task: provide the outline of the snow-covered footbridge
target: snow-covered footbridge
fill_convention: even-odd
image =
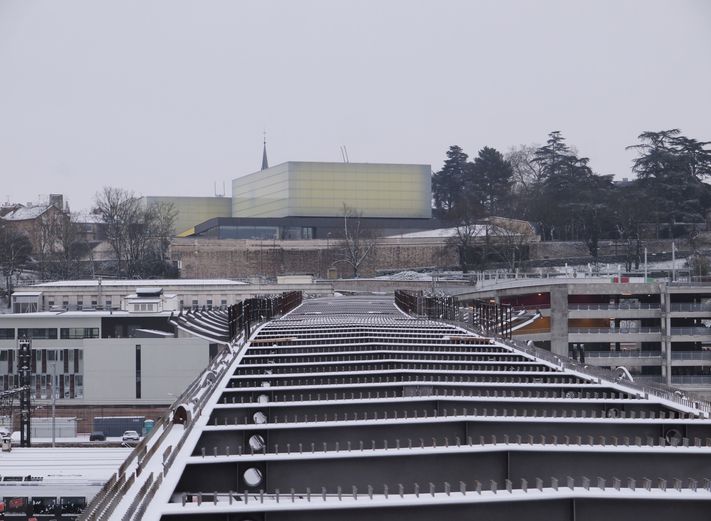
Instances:
[[[410,317],[397,309],[389,297],[346,297],[309,300],[281,318],[262,324],[246,339],[233,343],[185,393],[149,439],[132,456],[87,509],[83,519],[225,521],[432,519],[630,520],[707,519],[711,506],[711,426],[708,404],[666,390],[647,388],[536,350],[481,336],[460,325]]]

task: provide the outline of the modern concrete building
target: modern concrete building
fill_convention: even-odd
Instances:
[[[24,337],[32,338],[33,358],[31,387],[34,405],[42,409],[36,413],[38,417],[48,416],[52,397],[52,384],[54,380],[58,416],[81,417],[79,432],[89,432],[93,416],[132,415],[160,416],[165,407],[173,401],[218,352],[218,342],[177,331],[170,323],[171,312],[88,311],[44,312],[0,315],[0,391],[19,387],[17,340]]]
[[[648,280],[638,277],[619,280],[598,278],[574,279],[520,279],[503,281],[490,287],[458,294],[459,301],[465,303],[478,299],[513,305],[514,311],[525,309],[540,313],[540,318],[514,331],[517,338],[530,340],[556,354],[574,357],[583,356],[586,364],[612,368],[624,366],[636,380],[664,383],[685,389],[711,393],[711,286]]]
[[[69,311],[63,310],[0,314],[0,393],[21,387],[18,339],[32,339],[32,355],[30,388],[35,418],[49,416],[52,399],[56,400],[57,416],[79,418],[79,432],[90,432],[93,418],[100,416],[144,416],[157,418],[229,342],[227,333],[229,313],[225,304],[211,309],[177,309],[176,295],[165,293],[158,287],[140,287],[121,299],[122,309]],[[0,423],[18,424],[18,417],[0,419]]]

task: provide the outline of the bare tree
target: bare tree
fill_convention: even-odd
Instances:
[[[484,247],[488,243],[487,228],[477,220],[465,218],[461,218],[454,230],[454,234],[447,241],[450,246],[456,248],[459,260],[460,267],[465,274],[475,264],[481,264],[475,260],[475,243],[481,244],[481,238],[484,237]]]
[[[118,274],[131,277],[159,274],[165,266],[170,239],[173,234],[176,212],[172,204],[166,203],[144,204],[143,200],[132,192],[120,188],[106,187],[96,197],[96,210],[105,225],[107,239],[114,253],[118,266]]]
[[[352,269],[353,277],[357,277],[363,264],[368,258],[374,254],[377,242],[377,235],[372,228],[367,227],[363,221],[362,212],[356,210],[343,204],[343,237],[338,246],[340,253],[340,258],[335,261],[336,263],[341,262],[347,264]]]
[[[162,201],[152,203],[149,207],[151,215],[151,224],[150,235],[155,238],[158,256],[162,262],[167,262],[171,239],[175,234],[175,224],[177,217],[177,211],[173,203]]]
[[[91,248],[87,241],[82,237],[79,229],[79,225],[70,218],[64,220],[59,228],[57,239],[59,243],[59,248],[54,252],[50,269],[50,273],[55,277],[61,279],[70,279],[75,278],[89,274],[93,275],[93,259],[89,260],[91,269],[86,268],[82,261],[88,253],[91,257]]]
[[[45,279],[50,269],[49,264],[61,246],[60,242],[62,229],[69,220],[69,216],[60,210],[50,206],[47,210],[40,215],[33,223],[30,230],[31,238],[34,245],[33,255],[38,266],[41,279]]]
[[[501,262],[503,262],[509,271],[514,272],[528,259],[528,246],[535,234],[530,224],[524,221],[519,221],[506,219],[506,223],[502,222],[504,219],[490,218],[487,223],[488,230],[487,235],[494,237],[490,242],[489,247],[491,254]]]
[[[510,163],[513,170],[514,190],[521,191],[525,191],[542,182],[544,175],[542,166],[538,163],[534,161],[537,147],[530,145],[522,145],[519,147],[512,147],[505,156],[506,160]]]
[[[0,227],[0,265],[5,280],[5,284],[8,294],[12,291],[13,286],[13,277],[19,274],[28,261],[32,252],[32,246],[31,242],[27,236],[5,225]]]
[[[457,248],[461,269],[465,273],[473,267],[484,269],[490,261],[505,263],[507,269],[514,271],[528,258],[528,245],[535,234],[531,225],[523,221],[493,217],[478,220],[472,219],[461,219],[453,234],[448,241],[449,245]]]
[[[129,228],[135,223],[135,214],[139,205],[138,200],[133,193],[120,188],[104,187],[102,191],[95,196],[95,211],[100,215],[105,227],[106,237],[115,255],[117,264],[117,273],[120,277],[126,273],[125,261],[127,257]]]

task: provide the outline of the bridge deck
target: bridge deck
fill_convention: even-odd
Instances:
[[[261,326],[246,344],[225,360],[208,396],[195,398],[197,414],[187,424],[180,443],[156,450],[158,464],[144,463],[144,471],[160,475],[159,484],[152,483],[151,498],[142,519],[185,520],[422,519],[445,515],[452,521],[475,518],[569,520],[644,517],[645,521],[683,516],[705,520],[711,500],[711,423],[705,410],[650,395],[624,383],[595,377],[452,325],[404,316],[388,298],[350,297],[309,300],[286,316]],[[116,508],[117,520],[129,510]],[[132,502],[130,488],[124,503]]]

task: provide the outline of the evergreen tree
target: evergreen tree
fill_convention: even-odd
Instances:
[[[665,224],[671,237],[675,235],[675,224],[682,222],[703,222],[705,210],[711,206],[711,193],[708,185],[702,180],[711,175],[711,151],[708,147],[710,142],[700,142],[682,135],[679,129],[656,131],[646,131],[639,135],[640,143],[626,148],[639,152],[633,163],[633,171],[637,176],[641,190],[640,196],[646,199],[649,217],[656,225],[658,237],[662,232],[661,227]]]
[[[440,217],[447,218],[451,218],[457,205],[461,200],[466,178],[470,167],[467,154],[457,145],[452,145],[446,153],[447,158],[442,169],[438,172],[434,174],[432,182],[432,189],[435,208]]]
[[[498,150],[490,147],[483,147],[474,160],[470,169],[471,173],[467,180],[466,192],[468,202],[480,206],[487,215],[497,215],[503,210],[509,199],[513,182],[513,170],[511,165]]]

